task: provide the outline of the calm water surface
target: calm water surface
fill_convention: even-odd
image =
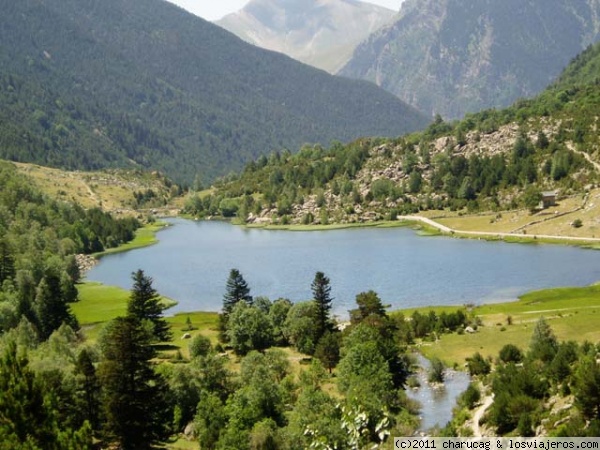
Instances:
[[[311,298],[310,286],[316,271],[324,271],[331,281],[335,313],[343,318],[353,306],[356,294],[371,289],[377,291],[383,301],[394,309],[428,305],[460,305],[468,303],[478,304],[510,300],[527,291],[555,286],[586,285],[600,280],[600,252],[564,246],[511,244],[440,237],[423,237],[406,228],[295,232],[246,229],[221,222],[210,222],[173,219],[169,228],[159,232],[160,244],[137,250],[105,257],[88,274],[86,279],[131,289],[131,272],[140,268],[153,278],[155,287],[160,293],[180,302],[170,313],[195,310],[220,311],[226,281],[231,268],[238,268],[248,283],[253,296],[264,295],[272,299],[285,297],[297,302]]]

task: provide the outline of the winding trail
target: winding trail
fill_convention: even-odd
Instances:
[[[493,395],[485,396],[483,404],[475,411],[473,418],[473,423],[472,427],[473,431],[473,436],[477,438],[482,437],[480,426],[480,421],[484,414],[487,409],[492,405],[493,401]]]
[[[406,216],[399,216],[398,220],[412,221],[424,223],[437,229],[444,233],[471,236],[503,238],[510,237],[536,239],[546,239],[579,242],[600,242],[600,238],[565,236],[553,235],[537,234],[533,235],[518,233],[494,232],[484,232],[459,230],[453,229],[427,218],[414,215],[410,215]]]

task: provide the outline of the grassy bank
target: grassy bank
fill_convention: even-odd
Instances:
[[[115,318],[126,314],[127,306],[129,300],[130,292],[122,288],[114,286],[109,286],[95,282],[85,282],[78,285],[79,301],[75,303],[71,304],[71,308],[83,329],[85,334],[88,339],[95,340],[103,324]],[[177,302],[166,297],[162,297],[161,302],[168,308],[177,304]]]
[[[426,340],[419,344],[422,351],[427,357],[435,356],[443,360],[446,364],[462,366],[466,358],[478,352],[485,356],[495,356],[505,344],[513,344],[524,350],[528,347],[535,324],[540,317],[545,317],[559,340],[565,340],[599,342],[600,336],[600,286],[594,286],[550,289],[532,292],[521,296],[519,301],[484,305],[475,307],[474,312],[482,321],[483,325],[473,334],[451,334],[441,335],[437,341],[431,342]],[[452,311],[457,307],[440,307],[438,308],[419,308],[420,313],[434,309],[437,313]],[[412,310],[402,311],[407,317],[415,311]]]
[[[292,224],[288,225],[274,224],[246,224],[245,227],[251,229],[277,230],[292,231],[320,231],[337,230],[359,228],[388,228],[405,227],[412,223],[402,221],[379,221],[375,222],[349,223],[342,224],[314,225],[310,225]]]
[[[169,225],[165,222],[156,222],[152,224],[148,224],[136,230],[134,240],[115,248],[108,249],[102,252],[96,253],[92,256],[99,258],[106,255],[118,253],[136,249],[146,247],[158,243],[158,239],[155,234]]]

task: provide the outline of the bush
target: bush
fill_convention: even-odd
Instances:
[[[436,383],[442,383],[444,380],[444,366],[443,362],[439,359],[435,357],[431,359],[431,367],[428,378],[429,382]]]
[[[192,340],[189,345],[189,350],[191,358],[195,358],[199,356],[205,356],[209,353],[212,348],[212,346],[209,338],[198,333]]]
[[[461,396],[460,403],[465,406],[469,409],[471,409],[480,401],[481,397],[481,392],[474,383],[470,383],[468,387],[465,391]]]
[[[507,344],[499,351],[499,356],[500,360],[506,363],[512,362],[517,363],[521,362],[523,358],[523,355],[520,349],[516,346],[512,344]]]
[[[485,375],[491,372],[491,366],[489,362],[483,358],[483,356],[478,352],[471,357],[467,358],[467,363],[469,372],[472,376],[479,375]]]

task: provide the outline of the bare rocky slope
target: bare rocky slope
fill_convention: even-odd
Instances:
[[[465,113],[507,106],[519,98],[531,97],[544,89],[574,57],[590,44],[598,40],[600,28],[600,0],[534,0],[525,2],[521,0],[407,0],[402,6],[399,16],[395,23],[373,34],[357,48],[352,59],[338,73],[349,77],[370,80],[419,109],[432,115],[439,113],[446,119],[461,118]]]
[[[246,41],[263,48],[279,52],[305,63],[333,73],[340,69],[350,58],[357,45],[375,31],[392,22],[398,12],[356,0],[253,0],[240,11],[228,15],[216,23]]]

